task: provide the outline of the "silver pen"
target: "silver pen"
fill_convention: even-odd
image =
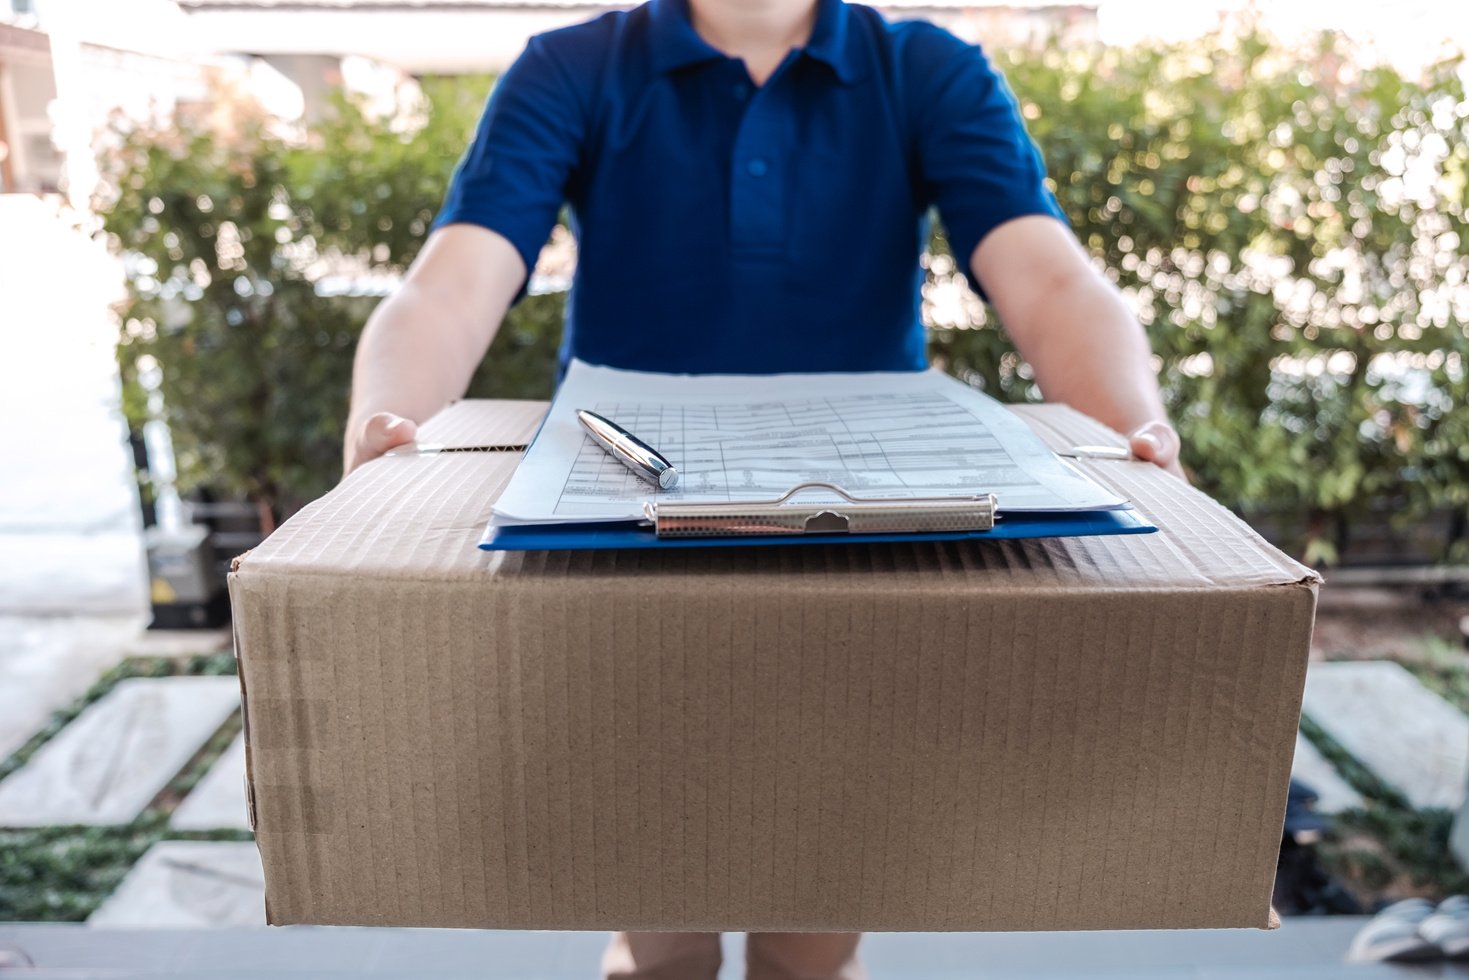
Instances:
[[[679,477],[677,470],[661,453],[615,423],[591,411],[578,409],[576,414],[580,423],[601,447],[635,474],[653,483],[660,489],[671,489],[677,485]]]

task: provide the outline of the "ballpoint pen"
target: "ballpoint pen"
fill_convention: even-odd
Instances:
[[[591,411],[578,409],[576,414],[580,423],[601,447],[635,474],[652,483],[660,489],[671,489],[677,485],[679,477],[677,470],[661,453],[615,423]]]

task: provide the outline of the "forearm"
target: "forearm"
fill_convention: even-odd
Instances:
[[[409,279],[372,314],[360,340],[354,364],[349,432],[373,414],[386,411],[419,423],[463,395],[492,338],[504,309],[494,311],[488,320],[477,320],[470,311],[459,309],[431,289]]]
[[[1151,353],[1145,333],[1115,287],[1088,268],[1058,281],[1037,300],[1026,324],[1010,329],[1018,349],[1034,370],[1039,387],[1048,401],[1062,402],[1096,418],[1120,432],[1129,433],[1147,423],[1167,419],[1151,359]]]
[[[494,231],[469,225],[450,225],[433,233],[397,292],[379,305],[363,331],[354,363],[351,407],[344,446],[344,472],[349,472],[357,465],[415,437],[415,423],[424,421],[451,401],[462,396],[528,271],[513,245]]]

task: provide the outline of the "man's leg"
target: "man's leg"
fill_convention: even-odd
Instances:
[[[748,980],[866,980],[866,973],[857,960],[856,951],[862,933],[751,933],[748,937],[746,951]]]
[[[602,959],[605,980],[715,980],[721,965],[720,935],[716,933],[615,933]]]

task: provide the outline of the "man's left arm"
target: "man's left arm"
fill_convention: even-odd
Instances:
[[[1133,454],[1150,460],[1180,476],[1178,435],[1169,423],[1152,366],[1147,336],[1117,289],[1095,270],[1072,233],[1058,219],[1032,214],[1007,221],[988,233],[974,250],[969,266],[976,281],[981,284],[1019,351],[1034,369],[1037,382],[1048,401],[1065,403],[1128,435]]]

